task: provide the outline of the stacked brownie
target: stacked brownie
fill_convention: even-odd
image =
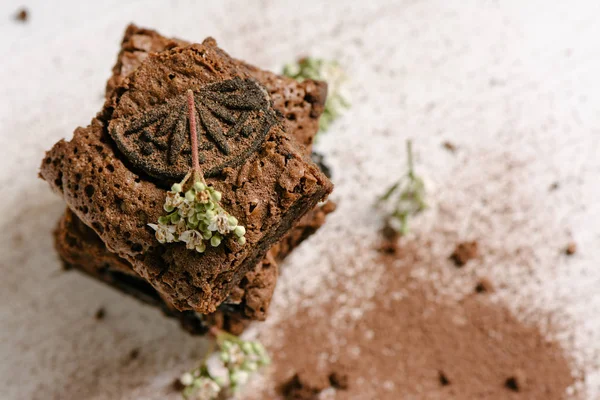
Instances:
[[[278,275],[277,263],[324,223],[325,216],[335,208],[331,203],[321,203],[333,189],[331,183],[310,159],[311,146],[326,97],[326,84],[309,80],[301,83],[254,67],[230,57],[210,38],[198,45],[166,38],[153,31],[130,26],[126,32],[118,59],[107,86],[105,106],[88,127],[78,128],[70,142],[60,141],[47,154],[41,168],[41,176],[67,201],[67,209],[55,232],[57,249],[66,266],[78,269],[148,303],[159,307],[168,315],[178,318],[191,333],[204,333],[209,323],[238,333],[249,320],[265,318]],[[223,193],[223,206],[245,226],[247,242],[242,245],[231,239],[201,254],[187,249],[183,244],[159,243],[147,223],[155,223],[163,212],[162,207],[168,188],[182,177],[191,162],[191,141],[178,139],[174,133],[158,137],[164,125],[179,118],[178,100],[190,89],[211,107],[216,127],[204,126],[209,133],[216,129],[224,134],[215,139],[206,135],[199,146],[206,183]]]

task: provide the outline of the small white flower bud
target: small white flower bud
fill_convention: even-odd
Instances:
[[[228,224],[233,228],[237,226],[238,222],[237,218],[236,218],[233,216],[229,216],[228,219]]]
[[[226,383],[225,379],[222,377],[216,376],[218,377],[213,378],[214,382],[220,387],[225,387]]]
[[[178,193],[182,192],[183,189],[181,184],[177,183],[172,185],[171,190],[172,191],[176,193]]]
[[[234,231],[233,231],[235,235],[239,238],[244,236],[246,232],[246,230],[244,226],[239,225],[235,227]]]
[[[169,218],[165,216],[162,216],[158,218],[158,223],[162,225],[165,225],[169,223],[170,222]]]
[[[220,354],[220,358],[223,363],[227,363],[228,362],[230,358],[228,353],[226,351],[222,351]]]
[[[193,202],[195,198],[195,194],[193,190],[191,189],[187,191],[185,195],[185,199],[189,202]]]
[[[242,349],[244,353],[249,354],[253,354],[255,353],[254,348],[251,342],[243,342],[241,346],[241,350]]]
[[[238,370],[231,375],[231,380],[234,386],[241,386],[248,382],[249,376],[248,372],[242,370]]]
[[[193,383],[194,379],[191,373],[187,372],[181,376],[179,380],[182,385],[187,386],[191,385]]]
[[[253,372],[257,370],[258,369],[258,365],[256,362],[252,361],[247,361],[242,365],[242,369],[246,371]]]
[[[196,246],[196,251],[200,252],[198,253],[202,253],[206,250],[206,246],[204,242],[202,242]]]
[[[212,197],[214,201],[219,202],[221,201],[222,196],[221,192],[215,190],[215,191],[211,193],[211,197]]]
[[[194,183],[194,189],[196,189],[198,191],[202,191],[206,189],[206,185],[203,183],[199,181]]]
[[[213,235],[210,240],[211,246],[216,247],[218,247],[220,244],[222,240],[220,236],[216,235]]]

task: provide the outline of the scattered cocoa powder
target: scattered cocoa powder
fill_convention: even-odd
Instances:
[[[465,265],[468,261],[477,257],[478,255],[478,241],[471,241],[469,242],[463,242],[458,244],[455,249],[449,258],[454,262],[457,267],[461,267]]]
[[[279,324],[278,336],[281,340],[269,349],[273,357],[273,366],[269,380],[285,399],[315,399],[326,388],[331,399],[376,399],[423,398],[468,399],[472,398],[507,399],[507,389],[515,392],[512,398],[533,399],[560,399],[565,390],[574,382],[568,362],[558,345],[544,337],[537,327],[519,322],[507,309],[483,296],[466,297],[460,302],[436,301],[436,290],[433,285],[416,280],[411,265],[421,257],[413,252],[425,246],[403,243],[403,265],[398,264],[398,256],[381,255],[377,263],[384,266],[386,272],[378,292],[365,312],[355,315],[351,312],[339,318],[341,304],[331,301],[320,307],[305,307]],[[331,371],[344,371],[349,388],[342,392],[339,377],[332,378]],[[344,288],[333,289],[333,300],[344,294]],[[491,285],[484,278],[477,283],[487,291]],[[265,393],[259,392],[245,398],[264,399]],[[275,395],[267,390],[270,399]]]

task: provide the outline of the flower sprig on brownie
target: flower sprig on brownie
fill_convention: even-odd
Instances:
[[[157,224],[148,224],[155,232],[156,239],[161,243],[185,242],[186,248],[203,253],[206,249],[208,241],[212,247],[216,247],[220,245],[225,236],[232,234],[236,237],[239,244],[244,245],[246,241],[244,226],[238,224],[238,220],[223,209],[220,203],[222,196],[221,192],[206,184],[199,166],[198,156],[197,133],[193,92],[188,89],[188,116],[192,146],[192,168],[180,183],[175,183],[167,193],[163,208],[169,214],[159,217]]]
[[[319,132],[323,132],[327,130],[333,121],[340,117],[346,109],[350,108],[350,97],[347,86],[348,77],[337,61],[327,60],[311,57],[305,57],[300,59],[296,62],[285,65],[282,71],[283,75],[293,78],[301,82],[306,79],[321,80],[327,82],[328,88],[328,93],[323,113],[320,118],[319,123]]]

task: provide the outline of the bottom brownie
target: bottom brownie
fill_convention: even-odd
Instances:
[[[193,311],[179,311],[170,306],[151,285],[137,275],[127,261],[110,252],[95,232],[78,219],[68,208],[58,224],[55,234],[55,246],[66,268],[74,268],[106,283],[113,287],[150,305],[158,307],[168,316],[179,319],[183,328],[192,334],[204,334],[212,324],[236,334],[240,333],[251,320],[264,320],[273,294],[278,274],[277,261],[281,261],[297,246],[316,231],[325,221],[326,215],[335,209],[334,203],[329,202],[314,209],[304,216],[289,234],[270,250],[266,258],[257,264],[253,271],[249,272],[231,293],[227,301],[219,306],[215,313],[207,315],[198,314]]]

